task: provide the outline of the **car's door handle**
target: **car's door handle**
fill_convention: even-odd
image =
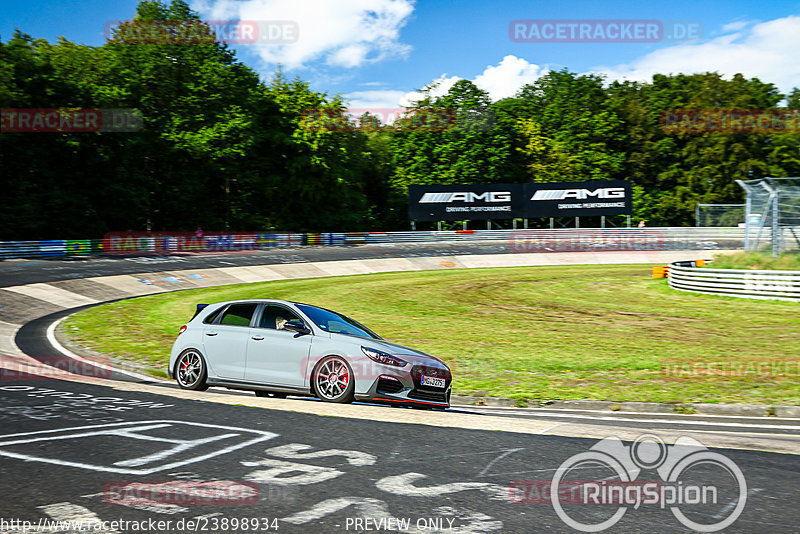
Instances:
[[[265,338],[262,336],[252,336],[251,340],[252,339],[258,341],[262,340]]]
[[[207,332],[206,335],[209,336],[215,336],[219,334],[216,332]]]

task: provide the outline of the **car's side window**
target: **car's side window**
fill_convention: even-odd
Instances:
[[[219,322],[220,325],[249,326],[253,315],[257,306],[256,304],[233,304],[227,308]]]
[[[221,311],[225,309],[224,305],[216,310],[206,317],[202,322],[206,324],[210,324],[214,323],[217,317],[220,313]]]
[[[302,321],[298,315],[285,307],[273,305],[266,305],[263,309],[259,326],[262,328],[274,329],[281,330],[286,322],[294,320],[298,320]]]

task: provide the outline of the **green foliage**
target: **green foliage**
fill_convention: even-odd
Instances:
[[[800,271],[800,255],[795,252],[787,252],[775,257],[770,254],[758,252],[738,252],[731,254],[721,254],[715,256],[712,263],[708,265],[709,268],[722,269],[775,270]]]
[[[0,240],[98,237],[110,230],[223,230],[345,231],[407,228],[406,191],[412,184],[509,183],[622,179],[634,182],[634,215],[651,225],[693,225],[697,203],[741,203],[743,195],[735,180],[800,175],[800,133],[727,134],[665,133],[658,122],[663,111],[686,109],[775,109],[800,110],[800,89],[783,96],[772,84],[737,75],[725,80],[718,73],[657,75],[649,82],[605,82],[601,77],[554,70],[522,88],[515,96],[492,103],[487,93],[468,80],[457,81],[444,95],[431,85],[403,118],[388,126],[366,113],[355,126],[348,123],[343,99],[312,90],[306,81],[286,78],[280,70],[266,83],[221,43],[185,0],[141,0],[131,20],[123,22],[105,46],[89,47],[62,38],[52,44],[17,31],[6,43],[0,42],[0,106],[4,108],[136,108],[143,115],[143,130],[130,133],[0,133],[0,163],[4,204],[0,217]],[[167,22],[191,29],[192,42],[127,42],[137,29]]]

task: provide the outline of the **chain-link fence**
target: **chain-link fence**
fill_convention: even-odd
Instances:
[[[789,250],[800,251],[800,177],[774,178],[769,177],[761,179],[736,182],[746,191],[746,207],[745,249],[771,251],[774,256]]]
[[[745,204],[698,204],[696,207],[696,226],[701,227],[735,227],[745,222]]]

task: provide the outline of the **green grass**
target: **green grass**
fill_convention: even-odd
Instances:
[[[784,253],[776,257],[766,253],[760,252],[745,252],[744,251],[731,254],[721,254],[714,257],[713,262],[707,267],[717,269],[721,268],[736,269],[769,270],[789,270],[800,271],[800,254],[796,253]]]
[[[98,351],[163,369],[179,327],[192,316],[196,303],[245,298],[282,298],[325,306],[354,317],[388,339],[444,358],[454,371],[454,394],[498,396],[538,402],[554,399],[590,399],[668,402],[730,402],[800,404],[800,391],[797,364],[800,352],[800,303],[748,300],[671,291],[663,280],[653,280],[647,265],[605,265],[480,269],[394,273],[257,283],[169,293],[118,302],[82,311],[66,321],[66,333],[76,342]],[[724,364],[741,366],[735,373],[720,371]]]

